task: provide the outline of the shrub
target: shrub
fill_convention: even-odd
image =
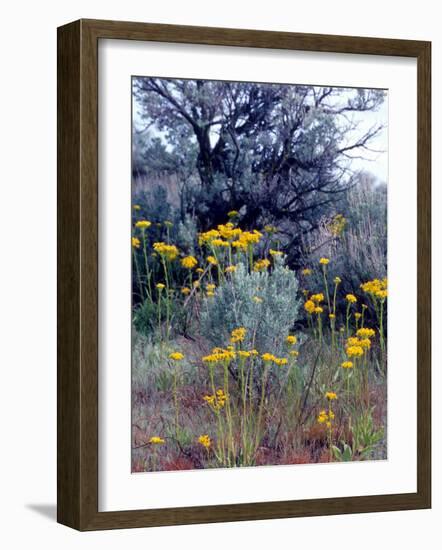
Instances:
[[[247,329],[247,339],[245,344],[254,347],[263,352],[270,350],[274,352],[279,352],[287,335],[297,319],[300,302],[297,296],[298,284],[295,274],[285,266],[282,260],[275,258],[276,264],[273,270],[269,272],[247,272],[244,266],[240,264],[230,280],[220,285],[213,299],[208,302],[207,308],[203,311],[201,321],[203,334],[216,346],[224,345],[230,332],[237,327],[243,327]]]

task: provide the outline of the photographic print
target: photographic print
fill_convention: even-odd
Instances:
[[[132,286],[132,473],[379,460],[387,459],[387,271],[388,91],[379,89],[342,88],[316,85],[218,81],[138,76],[132,77],[132,185],[131,222]]]

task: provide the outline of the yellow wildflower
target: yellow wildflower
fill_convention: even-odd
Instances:
[[[182,266],[185,268],[189,269],[193,269],[198,263],[197,259],[193,256],[185,256],[181,261]]]
[[[235,329],[231,332],[231,336],[230,341],[232,343],[236,343],[244,341],[247,330],[243,327],[240,327]]]
[[[140,210],[141,208],[141,206],[137,204],[134,204],[133,207],[134,210]]]
[[[237,267],[236,265],[230,265],[226,267],[225,270],[226,273],[232,273],[236,271]]]
[[[288,335],[286,339],[287,344],[292,345],[296,344],[297,340],[297,337],[294,335]]]
[[[319,306],[316,306],[314,311],[316,314],[320,314],[323,313],[323,308]]]
[[[324,296],[323,293],[319,293],[311,296],[310,299],[311,300],[316,303],[318,303],[318,304],[324,300]]]
[[[233,351],[228,349],[214,348],[217,350],[211,352],[213,353],[202,358],[202,361],[206,363],[212,363],[216,364],[225,361],[231,361],[236,357],[236,353]]]
[[[303,274],[301,275],[308,276],[312,274],[312,269],[308,268],[304,268],[301,273]]]
[[[153,246],[154,250],[160,254],[163,257],[169,260],[174,260],[178,255],[178,250],[176,246],[174,245],[169,245],[163,242],[156,242]]]
[[[278,250],[270,249],[269,252],[270,255],[273,256],[282,256],[283,254],[283,252]]]
[[[358,329],[356,333],[357,335],[358,336],[362,338],[370,338],[375,336],[375,330],[371,328],[361,327],[363,328]]]
[[[181,290],[181,292],[183,295],[187,295],[190,294],[191,290],[191,289],[187,287],[183,287]]]
[[[337,394],[334,392],[328,391],[330,392],[326,392],[325,396],[329,401],[336,400],[337,398]]]
[[[199,288],[200,286],[200,281],[194,281],[193,283],[193,287],[195,288]]]
[[[169,358],[175,361],[180,361],[184,359],[184,354],[183,354],[180,352],[173,352],[169,354]]]
[[[217,265],[218,262],[217,261],[215,257],[213,256],[208,256],[207,259],[208,263],[212,265]]]
[[[254,264],[254,271],[261,271],[269,267],[270,265],[270,261],[267,259],[259,259],[261,260],[257,260]]]
[[[345,369],[352,368],[353,366],[353,362],[349,361],[345,361],[341,363],[341,367]]]
[[[162,283],[158,283],[157,285],[156,283],[156,288],[160,291],[162,291],[165,287],[166,286]]]
[[[273,361],[276,365],[281,366],[286,365],[288,362],[289,361],[285,358],[275,358]]]
[[[364,352],[362,347],[358,345],[359,346],[351,346],[347,347],[346,352],[346,354],[350,357],[358,357],[362,356]]]
[[[293,350],[289,352],[290,355],[294,357],[298,357],[299,356],[299,352],[297,350]]]
[[[132,247],[135,248],[139,248],[141,243],[139,239],[135,237],[132,237],[131,241],[132,243]]]
[[[259,304],[263,302],[263,299],[257,296],[255,296],[252,298],[255,303]]]
[[[211,441],[210,437],[206,434],[202,435],[198,438],[198,441],[204,448],[209,449],[211,445]]]
[[[165,440],[162,438],[158,436],[153,436],[149,439],[149,443],[154,444],[161,444],[165,443]]]
[[[321,259],[320,257],[319,263],[322,265],[328,265],[330,261],[328,258],[322,257]]]
[[[388,295],[388,291],[386,290],[380,290],[376,291],[375,295],[382,300],[384,300]]]
[[[350,303],[356,303],[357,301],[357,299],[355,295],[353,294],[347,294],[346,296],[346,300]]]
[[[336,285],[340,284],[342,282],[340,277],[336,276],[333,280]]]
[[[219,238],[220,234],[218,233],[220,232],[215,229],[213,229],[201,234],[200,232],[198,241],[200,246],[204,244],[210,244],[213,240],[214,239]]]
[[[218,389],[215,394],[209,395],[204,396],[203,399],[213,410],[218,411],[224,407],[228,397],[222,389]]]
[[[329,316],[330,319],[334,320],[336,317],[336,315],[332,313],[330,313]]]
[[[251,356],[251,352],[249,351],[245,351],[241,350],[237,352],[239,357],[245,358],[249,358]]]
[[[383,280],[378,279],[374,279],[360,285],[361,288],[364,292],[384,300],[387,296],[388,292],[387,293],[388,283],[387,278],[381,279]]]
[[[229,218],[233,218],[238,216],[239,214],[239,212],[235,210],[232,210],[228,212],[227,215]]]
[[[355,319],[359,320],[361,318],[362,314],[359,312],[355,312],[354,315]]]
[[[304,304],[304,309],[310,314],[312,314],[315,310],[316,307],[313,301],[311,300],[307,300]]]
[[[368,338],[364,338],[359,341],[359,346],[363,348],[364,349],[369,349],[371,346],[371,340]]]
[[[202,268],[196,268],[196,269],[195,271],[200,274],[204,273],[204,269]]]
[[[140,220],[136,222],[135,226],[138,228],[142,229],[146,229],[150,227],[152,225],[150,221],[144,220]]]
[[[270,362],[275,360],[277,358],[272,354],[269,353],[265,353],[261,355],[261,359],[262,358],[264,362]]]
[[[327,422],[328,420],[328,415],[326,411],[325,410],[321,410],[317,418],[318,423],[322,424]]]

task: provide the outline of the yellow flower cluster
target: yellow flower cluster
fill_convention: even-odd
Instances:
[[[283,254],[283,252],[278,250],[270,249],[269,252],[270,255],[275,257],[276,256],[282,256]]]
[[[202,358],[202,361],[206,363],[213,363],[213,364],[232,361],[236,356],[236,352],[230,349],[214,348],[212,351],[212,353]]]
[[[232,246],[238,249],[247,250],[249,246],[258,243],[262,237],[262,234],[256,230],[251,231],[244,231],[239,235],[238,239],[232,242]]]
[[[216,265],[218,264],[217,260],[213,255],[212,257],[211,255],[207,257],[207,259],[208,263],[212,265]]]
[[[215,291],[216,285],[214,284],[207,284],[206,287],[207,291],[207,295],[208,297],[212,297],[215,295]]]
[[[362,347],[358,345],[351,345],[353,346],[348,346],[346,349],[346,354],[350,357],[359,357],[363,355],[364,351]]]
[[[226,393],[222,389],[218,389],[215,394],[209,395],[204,396],[204,401],[214,410],[218,411],[224,407],[228,397]]]
[[[242,234],[242,230],[240,228],[236,228],[231,222],[228,223],[224,225],[218,225],[218,229],[219,235],[223,238],[228,240],[232,240],[238,237]]]
[[[366,293],[372,296],[381,300],[385,300],[388,295],[388,282],[387,278],[381,279],[383,280],[378,279],[374,279],[360,285],[361,289]]]
[[[140,220],[135,223],[135,225],[136,227],[142,229],[146,229],[150,227],[152,225],[150,221],[144,220]]]
[[[181,261],[182,266],[185,268],[189,269],[193,269],[198,263],[197,259],[193,256],[185,256]]]
[[[329,401],[336,400],[337,398],[337,394],[334,392],[328,391],[330,392],[326,392],[325,396]]]
[[[236,343],[244,341],[247,330],[243,327],[239,328],[235,329],[231,332],[231,336],[230,341],[232,343]]]
[[[163,242],[157,242],[153,244],[153,249],[163,257],[167,259],[172,261],[173,260],[178,256],[178,250],[176,246],[174,245],[169,245]]]
[[[312,274],[312,270],[309,268],[304,268],[301,273],[303,274],[301,275],[308,276]]]
[[[320,257],[319,263],[322,265],[328,265],[330,261],[328,258],[322,257],[321,259]]]
[[[375,336],[375,332],[374,329],[370,328],[363,327],[359,329],[358,329],[356,333],[358,337],[363,338],[371,338]]]
[[[308,300],[304,303],[304,307],[306,311],[310,314],[314,313],[316,308],[315,304],[312,300]]]
[[[286,339],[287,344],[290,345],[295,345],[297,341],[297,337],[294,335],[288,335]]]
[[[248,232],[244,232],[239,228],[235,227],[233,223],[229,222],[223,225],[218,225],[217,229],[213,229],[199,234],[199,246],[206,245],[217,247],[227,247],[231,244],[235,247],[235,239],[242,240],[247,240]],[[236,216],[238,214],[234,211]]]
[[[279,358],[274,355],[270,353],[265,353],[261,355],[262,360],[267,363],[272,362],[277,365],[280,366],[286,365],[289,361],[285,358]]]
[[[321,410],[319,414],[317,419],[318,423],[323,424],[325,423],[327,427],[331,428],[331,422],[335,417],[334,413],[331,410],[328,412],[324,410]]]
[[[175,361],[180,361],[184,359],[184,354],[183,354],[180,352],[173,352],[169,354],[169,358]]]
[[[239,214],[239,212],[235,210],[232,210],[227,213],[228,218],[230,218],[237,217]]]
[[[211,441],[210,437],[206,434],[202,435],[198,438],[198,441],[204,448],[209,449],[211,445]]]
[[[348,369],[353,367],[353,362],[349,361],[344,361],[346,362],[342,362],[341,367],[345,369]]]
[[[220,236],[219,232],[215,229],[211,229],[211,230],[199,234],[199,238],[198,241],[200,246],[204,245],[205,244],[209,244],[215,239],[219,238]]]
[[[154,444],[161,444],[165,443],[165,440],[162,438],[158,436],[153,436],[149,439],[149,443]]]
[[[259,259],[261,260],[257,260],[254,264],[254,271],[258,272],[267,269],[270,265],[270,261],[267,259]]]
[[[350,303],[356,303],[357,301],[357,299],[355,295],[353,294],[347,294],[346,296],[346,300]]]
[[[236,271],[237,267],[236,265],[230,265],[226,267],[225,270],[226,273],[232,273]]]
[[[186,296],[190,294],[191,290],[191,289],[187,287],[183,287],[181,290],[181,293]]]
[[[132,247],[135,248],[139,248],[141,243],[139,239],[136,237],[132,237],[131,241],[132,243]]]
[[[319,293],[317,294],[313,294],[310,298],[313,302],[318,304],[322,302],[324,299],[324,295],[323,293]]]

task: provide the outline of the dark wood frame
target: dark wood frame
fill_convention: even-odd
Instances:
[[[291,33],[91,20],[80,20],[58,28],[58,412],[58,522],[80,530],[91,530],[338,514],[431,508],[431,351],[431,260],[430,256],[431,150],[431,42]],[[417,200],[418,222],[418,350],[417,402],[418,414],[417,445],[417,493],[223,505],[107,512],[98,512],[98,174],[98,129],[97,122],[98,100],[98,40],[102,38],[312,51],[413,57],[417,59],[418,83],[418,189]]]

